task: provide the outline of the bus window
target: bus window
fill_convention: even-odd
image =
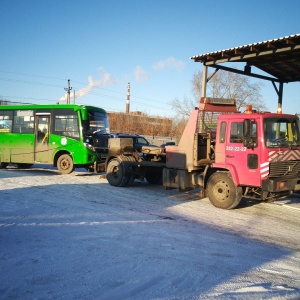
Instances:
[[[39,114],[38,118],[37,127],[38,125],[37,139],[43,141],[43,144],[45,141],[45,137],[48,137],[49,133],[49,116],[40,116]]]
[[[55,116],[54,125],[54,130],[55,134],[73,137],[75,138],[79,138],[78,119],[77,115],[73,114],[74,115],[57,115]]]
[[[44,116],[38,115],[37,118],[37,140],[38,142],[43,144],[48,143],[49,133],[49,120],[50,116]]]
[[[13,115],[13,111],[0,111],[0,134],[1,132],[10,133],[12,130],[12,125]]]
[[[14,117],[13,128],[12,132],[17,133],[33,133],[34,129],[34,122],[33,111],[31,110],[20,110],[14,112]]]

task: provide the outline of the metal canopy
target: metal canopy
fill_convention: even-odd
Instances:
[[[278,102],[281,107],[282,97],[283,83],[300,81],[300,34],[296,34],[280,38],[242,46],[219,51],[212,52],[191,57],[194,61],[203,63],[204,67],[211,67],[258,78],[272,81],[278,95]],[[245,63],[244,69],[240,70],[228,67],[220,64],[225,63]],[[257,74],[251,72],[251,65],[267,73],[267,75]],[[275,82],[279,82],[279,91],[275,85]]]
[[[246,65],[243,72],[247,75],[253,75],[250,70],[251,66],[254,66],[269,74],[275,78],[268,78],[279,82],[291,82],[300,81],[300,34],[296,34],[272,40],[242,46],[195,56],[191,57],[195,62],[201,62],[207,66],[213,66],[221,63],[236,62],[245,62]],[[221,69],[227,69],[226,67]]]

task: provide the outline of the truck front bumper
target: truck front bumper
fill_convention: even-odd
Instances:
[[[264,180],[262,183],[262,190],[266,192],[271,192],[273,193],[287,191],[292,191],[296,189],[297,181],[300,179],[296,178],[271,178],[273,179]]]

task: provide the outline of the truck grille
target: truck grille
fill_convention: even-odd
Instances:
[[[300,161],[291,160],[291,161],[276,162],[270,163],[270,178],[277,177],[285,176],[292,177],[298,177],[298,176],[300,172]]]

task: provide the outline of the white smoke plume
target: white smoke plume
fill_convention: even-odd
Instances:
[[[103,74],[102,78],[98,80],[93,80],[95,79],[91,76],[88,76],[88,85],[85,87],[75,91],[75,98],[79,99],[88,94],[91,93],[94,88],[103,86],[107,86],[115,83],[115,79],[112,78],[110,74],[106,72],[106,73]],[[58,102],[65,102],[67,98],[67,93],[59,99]],[[70,98],[73,99],[73,94],[72,95],[71,93]]]

